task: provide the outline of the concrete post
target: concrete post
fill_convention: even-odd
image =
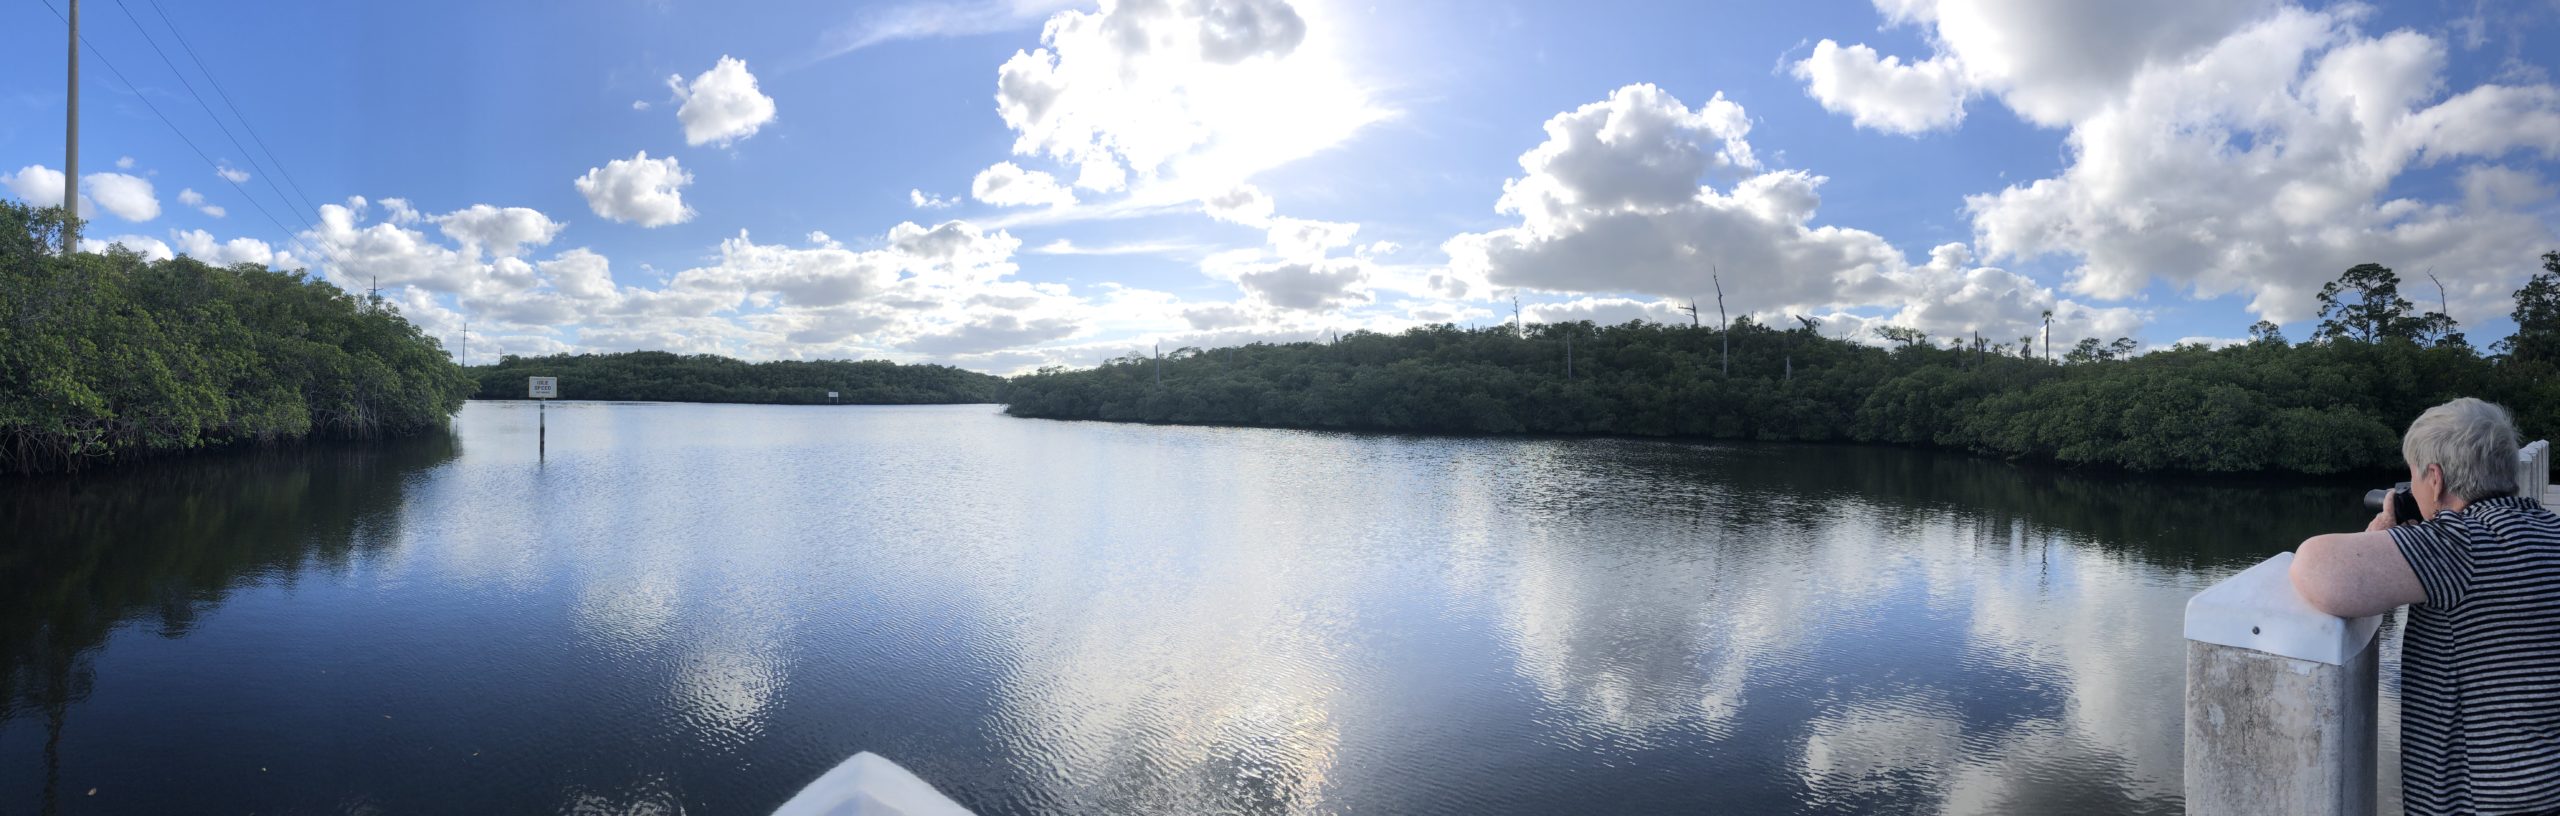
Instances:
[[[2377,811],[2378,650],[2372,643],[2381,618],[2340,619],[2314,610],[2291,588],[2289,552],[2277,555],[2193,596],[2186,610],[2185,633],[2188,643],[2185,709],[2184,791],[2189,814],[2296,814],[2300,816],[2369,816]]]
[[[2537,440],[2520,449],[2518,455],[2518,495],[2538,501],[2544,499],[2550,485],[2550,443],[2545,440]]]

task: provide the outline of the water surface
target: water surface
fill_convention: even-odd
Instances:
[[[554,404],[540,457],[533,405],[473,402],[449,439],[164,462],[77,478],[0,483],[0,812],[764,812],[853,751],[882,752],[982,813],[2180,812],[2181,605],[2195,591],[2312,533],[2359,526],[2358,493],[2344,487],[2093,475],[1895,449],[1584,439],[1484,439],[1072,423],[1004,418],[995,408]]]

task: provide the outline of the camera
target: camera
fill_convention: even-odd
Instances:
[[[2396,520],[2403,524],[2424,520],[2422,513],[2411,492],[2411,483],[2403,481],[2396,484],[2393,488],[2369,490],[2364,499],[2367,511],[2379,513],[2385,501],[2393,501],[2393,513]]]

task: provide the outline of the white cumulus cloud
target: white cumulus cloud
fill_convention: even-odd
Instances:
[[[521,207],[498,208],[484,203],[433,218],[447,236],[469,248],[484,249],[494,257],[518,256],[525,247],[547,244],[566,226],[535,210]]]
[[[1272,265],[1244,272],[1237,276],[1237,283],[1248,293],[1278,308],[1308,312],[1329,311],[1369,301],[1371,297],[1367,290],[1368,275],[1364,263],[1355,259],[1326,259]]]
[[[29,165],[8,176],[0,176],[0,183],[5,183],[13,195],[35,207],[59,207],[62,203],[65,176],[61,171],[39,165]],[[95,217],[95,200],[85,193],[81,198],[79,214],[82,219]]]
[[[723,147],[753,135],[776,117],[775,100],[759,91],[757,78],[750,73],[744,61],[723,55],[712,68],[697,76],[688,85],[680,75],[668,77],[667,82],[680,106],[677,113],[689,145],[715,143]]]
[[[2139,72],[2157,66],[2175,65],[2277,8],[2276,0],[2162,0],[2146,3],[2050,2],[2046,0],[1874,0],[1888,22],[1925,28],[1936,51],[1930,58],[1896,66],[1864,46],[1839,47],[1797,65],[1798,75],[1812,83],[1827,75],[1836,80],[1848,72],[1864,72],[1868,102],[1877,102],[1875,81],[1890,79],[1916,100],[1960,74],[1965,89],[1999,95],[2008,106],[2030,121],[2056,127],[2084,117],[2124,91]],[[1896,118],[1883,117],[1871,124],[1884,130]],[[1944,111],[1926,104],[1918,109]]]
[[[995,164],[977,174],[972,181],[971,195],[979,201],[1000,206],[1039,206],[1066,207],[1076,203],[1075,194],[1047,172],[1026,170],[1008,161]]]
[[[2133,330],[2143,320],[2137,311],[2067,302],[2029,278],[2001,269],[1975,266],[1972,252],[1960,243],[1938,247],[1927,264],[1912,266],[1901,251],[1873,232],[1814,223],[1824,178],[1805,171],[1763,169],[1747,140],[1750,124],[1742,108],[1718,95],[1695,109],[1651,85],[1633,85],[1548,121],[1547,140],[1520,157],[1525,175],[1507,183],[1496,210],[1520,216],[1518,226],[1456,236],[1444,244],[1452,263],[1434,283],[1440,295],[1484,297],[1498,290],[1529,290],[1590,295],[1594,314],[1604,302],[1613,316],[1634,310],[1608,299],[1634,294],[1683,302],[1711,298],[1719,281],[1736,312],[1781,317],[1788,314],[1839,314],[1842,309],[1899,309],[1858,320],[1886,320],[1936,333],[2013,337],[2047,308],[2081,317],[2088,330]]]
[[[1076,169],[1075,187],[1098,191],[1120,190],[1133,175],[1142,181],[1185,176],[1205,194],[1222,193],[1257,172],[1337,144],[1388,114],[1348,72],[1331,32],[1313,10],[1282,0],[1104,0],[1095,11],[1063,11],[1048,19],[1039,49],[1017,53],[999,69],[997,107],[1005,123],[1016,132],[1015,154],[1047,157]]]
[[[227,211],[221,206],[207,204],[203,195],[189,188],[183,188],[176,197],[182,205],[192,207],[209,216],[216,218],[226,217]]]
[[[1979,248],[1994,259],[2054,255],[2079,259],[2070,287],[2101,298],[2129,298],[2157,279],[2206,297],[2240,293],[2261,316],[2282,322],[2309,317],[2317,287],[2354,263],[2380,261],[2412,273],[2431,267],[2444,277],[2458,314],[2496,313],[2553,233],[2531,209],[2551,194],[2532,172],[2494,164],[2511,156],[2560,157],[2560,87],[2487,84],[2452,93],[2446,86],[2444,43],[2409,30],[2368,37],[2356,27],[2358,8],[2321,12],[2285,8],[2182,62],[2139,71],[2124,92],[2102,100],[2069,127],[2070,162],[2058,175],[1967,198]],[[2459,201],[2433,201],[2395,192],[2394,183],[2420,167],[2457,166],[2465,193]]]
[[[84,237],[79,240],[79,251],[91,253],[104,253],[118,247],[140,254],[150,261],[167,260],[175,257],[176,253],[167,242],[153,237],[127,234],[112,236],[101,239]]]
[[[1208,197],[1202,201],[1204,211],[1215,220],[1257,227],[1268,226],[1275,211],[1275,201],[1254,185],[1242,184],[1224,193]]]
[[[1953,127],[1962,121],[1968,89],[1959,67],[1947,56],[1906,64],[1894,56],[1882,56],[1866,45],[1841,46],[1827,38],[1816,45],[1811,55],[1793,66],[1793,74],[1807,83],[1807,92],[1831,112],[1849,114],[1857,125],[1891,132],[1913,134]]]
[[[100,208],[124,221],[139,222],[152,220],[160,215],[161,207],[151,183],[143,178],[120,173],[95,173],[82,176],[80,218],[93,220]],[[0,180],[15,196],[36,207],[55,207],[61,205],[64,177],[61,171],[39,165],[29,165],[10,175],[0,176]]]
[[[334,272],[340,273],[340,285],[356,289],[374,284],[413,286],[434,292],[455,293],[477,291],[494,283],[493,266],[479,262],[477,252],[445,246],[419,230],[389,220],[365,223],[371,208],[360,196],[345,203],[322,204],[317,229],[301,233],[303,243],[313,248]]]
[[[592,168],[574,182],[593,212],[610,220],[654,227],[682,223],[694,217],[694,211],[682,201],[682,188],[694,180],[673,156],[651,159],[644,149],[629,159],[614,159],[601,168]]]
[[[151,182],[140,177],[118,173],[98,173],[84,176],[82,180],[86,196],[99,207],[121,219],[134,222],[150,221],[161,215],[161,207]]]
[[[279,252],[266,242],[246,237],[236,237],[226,241],[220,240],[204,230],[185,230],[172,233],[178,251],[206,263],[218,266],[246,263],[283,268],[297,266],[290,254]]]
[[[1691,316],[1680,308],[1683,304],[1667,300],[1653,300],[1618,297],[1583,297],[1566,301],[1524,305],[1521,318],[1527,323],[1548,323],[1586,321],[1605,326],[1617,325],[1638,320],[1660,323],[1690,324]]]

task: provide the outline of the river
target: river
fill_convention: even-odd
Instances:
[[[2101,475],[1886,448],[1598,439],[1473,438],[1076,423],[1006,418],[993,406],[868,407],[554,403],[542,453],[531,403],[470,403],[449,438],[167,460],[85,476],[0,483],[0,812],[763,813],[855,750],[888,755],[980,813],[2179,813],[2183,603],[2191,593],[2310,534],[2360,526],[2357,486]]]

